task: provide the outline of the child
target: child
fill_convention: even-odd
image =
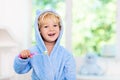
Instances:
[[[61,24],[61,20],[58,14],[53,11],[49,10],[41,12],[39,12],[37,13],[37,17],[35,21],[35,29],[36,45],[29,49],[21,51],[21,53],[17,56],[15,57],[14,64],[14,69],[17,73],[21,74],[26,73],[32,69],[32,80],[76,80],[76,70],[75,61],[71,53],[68,52],[64,47],[60,46],[60,40],[62,35],[63,27]]]

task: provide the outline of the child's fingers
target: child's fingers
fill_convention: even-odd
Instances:
[[[27,50],[25,50],[25,52],[24,56],[28,58],[30,56],[30,52]]]
[[[21,59],[22,58],[26,58],[30,57],[30,51],[28,50],[23,50],[20,54]]]

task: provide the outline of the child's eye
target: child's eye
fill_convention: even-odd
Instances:
[[[54,25],[52,26],[57,27],[59,25]]]
[[[48,26],[44,26],[44,28],[48,28]]]

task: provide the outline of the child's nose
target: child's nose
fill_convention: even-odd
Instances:
[[[50,30],[54,30],[54,29],[51,25]]]

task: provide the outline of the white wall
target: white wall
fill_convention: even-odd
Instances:
[[[17,46],[10,46],[12,47],[4,46],[5,47],[0,46],[0,77],[1,75],[4,76],[13,76],[11,75],[15,74],[13,69],[13,65],[14,57],[15,57],[17,53],[18,55],[19,50],[26,48],[28,48],[31,44],[32,39],[31,38],[32,32],[31,34],[32,24],[32,8],[31,10],[32,5],[32,1],[30,0],[0,0],[0,29],[3,28],[7,29],[11,36],[15,41]]]
[[[10,33],[12,33],[13,38],[17,41],[22,48],[24,48],[28,47],[29,43],[31,42],[31,38],[29,34],[31,31],[31,23],[32,19],[31,21],[32,16],[31,13],[32,15],[31,9],[32,11],[31,6],[32,3],[31,0],[0,0],[0,27],[2,27],[2,26],[9,30]]]

